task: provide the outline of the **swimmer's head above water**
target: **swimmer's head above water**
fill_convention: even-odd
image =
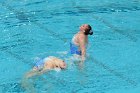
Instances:
[[[66,69],[66,67],[67,67],[65,62],[61,59],[53,56],[48,56],[50,57],[47,57],[43,59],[42,59],[37,62],[36,63],[32,70],[31,70],[28,72],[27,73],[25,76],[25,78],[29,78],[34,76],[39,75],[51,70],[60,69],[58,70]]]
[[[53,56],[51,64],[53,64],[53,67],[56,68],[65,69],[66,68],[66,64],[64,60],[54,57]]]
[[[84,25],[80,26],[80,31],[83,31],[85,35],[92,35],[93,34],[92,27],[88,24],[82,24]]]

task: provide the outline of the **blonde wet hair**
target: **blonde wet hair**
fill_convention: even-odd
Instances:
[[[44,66],[46,67],[44,68],[48,67],[53,68],[51,69],[56,68],[63,68],[63,67],[65,64],[63,60],[59,58],[52,56],[48,56],[50,57],[46,57],[48,58],[44,60],[46,61]]]

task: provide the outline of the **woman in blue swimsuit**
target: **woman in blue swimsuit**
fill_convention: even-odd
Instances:
[[[80,26],[80,31],[73,36],[75,37],[73,37],[71,42],[70,43],[70,48],[71,54],[75,55],[81,58],[82,61],[84,61],[86,57],[86,47],[88,43],[88,35],[92,35],[93,34],[91,26],[88,24],[82,24],[84,25]]]

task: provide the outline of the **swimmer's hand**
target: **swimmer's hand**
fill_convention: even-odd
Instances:
[[[84,57],[83,57],[81,58],[81,62],[83,62],[87,59]]]
[[[82,70],[84,67],[84,62],[80,62],[79,65],[80,69]]]

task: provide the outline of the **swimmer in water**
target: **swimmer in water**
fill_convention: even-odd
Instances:
[[[59,71],[66,68],[66,64],[62,59],[52,56],[48,56],[50,57],[47,57],[43,59],[38,60],[34,66],[31,70],[32,71],[27,72],[23,78],[21,83],[22,87],[26,89],[29,93],[36,93],[36,91],[33,85],[30,81],[30,78],[36,76],[41,75],[47,72],[52,70]]]
[[[83,63],[86,58],[86,47],[88,43],[88,36],[93,34],[92,27],[88,24],[84,24],[81,26],[80,26],[79,30],[80,29],[78,33],[76,33],[72,39],[72,41],[70,43],[70,48],[71,54],[75,55],[74,56],[74,57],[79,58],[80,58]]]
[[[28,78],[33,77],[31,76],[39,75],[51,70],[59,69],[62,70],[60,69],[65,69],[66,68],[66,64],[63,60],[53,56],[48,56],[50,57],[47,57],[43,59],[38,60],[32,70],[27,73],[26,73],[25,77]]]

